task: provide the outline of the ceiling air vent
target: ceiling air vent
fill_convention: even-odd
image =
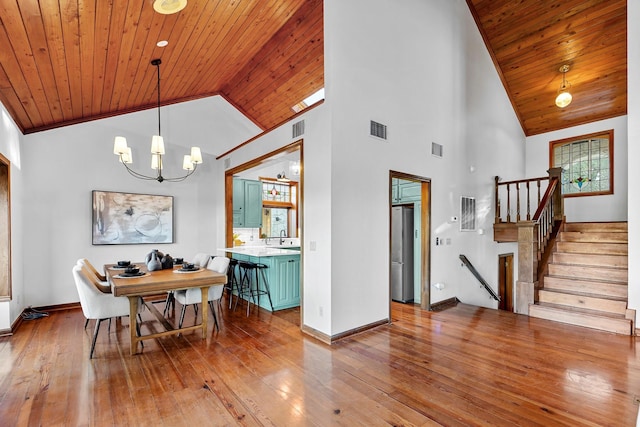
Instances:
[[[387,140],[387,126],[383,124],[374,121],[370,121],[370,135],[379,138],[386,140]]]
[[[292,125],[292,138],[296,138],[299,137],[304,134],[305,128],[305,124],[304,120],[300,120]]]
[[[434,156],[442,158],[443,156],[443,146],[434,142],[432,142],[431,151],[433,156]]]
[[[475,198],[471,197],[461,196],[461,204],[460,231],[476,231],[476,202]]]

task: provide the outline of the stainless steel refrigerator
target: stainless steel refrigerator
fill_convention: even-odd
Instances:
[[[408,206],[397,206],[392,208],[391,241],[391,296],[393,300],[405,303],[414,301],[414,264],[413,260],[414,256],[413,250],[414,240],[414,212],[412,207]]]

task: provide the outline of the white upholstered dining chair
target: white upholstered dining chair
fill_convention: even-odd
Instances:
[[[210,259],[211,261],[211,257],[209,254],[203,253],[197,253],[193,258],[191,262],[192,263],[200,267],[205,268],[208,266]]]
[[[197,266],[205,269],[212,258],[210,254],[204,253],[197,253],[190,262],[188,259],[184,262],[189,262]],[[171,291],[167,293],[167,295],[165,302],[165,307],[163,312],[163,316],[166,317],[170,307],[174,303],[175,299],[174,292]]]
[[[187,305],[194,305],[194,310],[197,312],[196,304],[201,303],[201,292],[200,288],[191,288],[184,290],[179,290],[174,292],[175,300],[182,304],[182,308],[178,327],[181,329]],[[213,303],[219,301],[222,296],[224,288],[224,284],[210,286],[208,296],[208,302],[214,317],[214,324],[219,331],[219,327]],[[222,256],[217,256],[210,260],[207,265],[207,269],[226,275],[229,264],[229,258]]]
[[[96,320],[90,353],[90,359],[92,358],[101,322],[114,317],[120,317],[129,316],[129,299],[126,297],[116,297],[111,294],[103,293],[94,285],[91,272],[83,266],[78,263],[73,267],[72,272],[80,300],[82,311],[87,320],[92,319]]]
[[[76,263],[85,266],[88,271],[95,277],[95,280],[91,280],[94,284],[101,292],[106,293],[111,293],[111,287],[107,280],[106,276],[98,271],[86,258],[80,258]]]

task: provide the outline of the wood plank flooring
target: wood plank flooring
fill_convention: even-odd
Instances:
[[[416,306],[393,303],[392,312],[393,323],[347,338],[330,347],[300,333],[298,309],[271,314],[261,310],[247,318],[240,308],[234,312],[223,307],[220,333],[211,329],[207,341],[198,333],[146,341],[143,354],[129,356],[128,318],[113,323],[109,334],[103,321],[93,360],[88,359],[93,323],[84,331],[84,317],[79,309],[53,312],[46,318],[24,322],[13,337],[0,338],[0,426],[130,426],[141,425],[168,426],[263,426],[397,426],[424,425],[635,426],[638,408],[633,399],[640,395],[640,365],[637,339],[463,304],[438,312],[423,312]],[[143,315],[143,331],[157,328],[148,312]],[[194,322],[193,309],[188,309],[186,322]]]

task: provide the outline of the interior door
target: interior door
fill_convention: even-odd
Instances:
[[[504,254],[499,256],[499,297],[500,295],[499,309],[514,312],[513,293],[513,254]]]

